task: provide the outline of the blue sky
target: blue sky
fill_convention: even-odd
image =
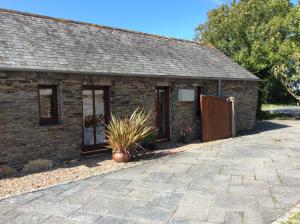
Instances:
[[[198,24],[205,22],[206,18],[206,13],[211,9],[216,7],[223,2],[227,2],[230,0],[84,0],[0,0],[0,8],[5,8],[41,14],[51,16],[88,22],[115,27],[128,29],[167,36],[186,39],[193,39],[195,33],[194,31]]]

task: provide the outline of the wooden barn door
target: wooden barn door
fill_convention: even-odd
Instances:
[[[157,135],[158,140],[169,140],[170,138],[170,117],[169,104],[170,106],[169,97],[169,87],[156,87],[156,120],[158,132],[158,137]]]
[[[227,138],[231,136],[231,110],[232,106],[230,101],[228,101],[224,98],[213,96],[205,96],[201,95],[200,100],[201,109],[202,139],[205,142],[210,141]]]

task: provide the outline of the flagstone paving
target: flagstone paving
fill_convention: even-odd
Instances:
[[[43,190],[25,194],[0,201],[0,223],[39,223],[50,224],[64,223],[68,224],[109,223],[129,223],[133,224],[162,223],[183,224],[187,223],[204,224],[222,223],[235,224],[251,224],[270,223],[275,219],[287,212],[300,201],[300,121],[273,121],[260,123],[255,131],[248,135],[226,140],[219,144],[185,152],[178,155],[150,162],[104,175],[91,177],[87,179],[57,186]]]

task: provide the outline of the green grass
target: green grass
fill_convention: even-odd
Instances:
[[[261,111],[258,116],[257,118],[260,120],[273,120],[271,119],[280,120],[290,120],[294,118],[286,115],[276,113],[272,113],[267,111]]]
[[[296,106],[296,104],[262,104],[262,110],[271,109],[282,107],[289,106]]]
[[[296,213],[295,214],[290,216],[287,221],[283,222],[280,223],[283,224],[300,224],[300,212]]]

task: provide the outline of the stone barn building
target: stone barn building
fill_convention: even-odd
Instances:
[[[155,113],[159,139],[178,141],[181,128],[192,127],[194,138],[200,138],[199,94],[218,95],[225,97],[235,96],[236,125],[237,131],[250,130],[255,123],[258,83],[259,79],[230,59],[214,47],[200,43],[80,22],[60,19],[1,9],[0,14],[0,164],[15,164],[39,158],[52,159],[69,159],[78,157],[83,153],[101,150],[105,141],[104,124],[108,122],[110,113],[121,115],[131,112],[138,107],[142,107]]]

